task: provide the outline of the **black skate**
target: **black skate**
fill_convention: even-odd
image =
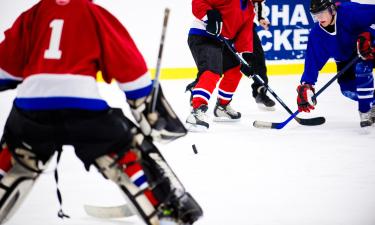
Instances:
[[[191,225],[201,217],[203,216],[203,210],[191,195],[187,191],[180,196],[174,199],[169,203],[164,206],[159,215],[160,225]]]
[[[264,109],[270,111],[274,111],[275,109],[275,102],[267,96],[267,89],[263,86],[262,86],[258,88],[257,93],[258,93],[255,98],[256,103],[257,103],[259,108]]]

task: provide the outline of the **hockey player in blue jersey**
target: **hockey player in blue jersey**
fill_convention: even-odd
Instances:
[[[366,127],[371,126],[375,121],[375,106],[373,77],[374,57],[374,34],[369,33],[374,31],[371,27],[375,22],[375,5],[353,3],[347,2],[336,5],[330,0],[311,0],[310,12],[316,22],[310,32],[307,48],[304,71],[301,79],[301,83],[297,88],[298,95],[297,102],[299,111],[310,112],[316,104],[311,98],[315,92],[314,87],[318,77],[319,72],[331,57],[336,61],[338,71],[345,67],[357,53],[361,58],[355,65],[338,78],[338,82],[343,95],[358,102],[358,108],[360,116],[360,127]]]

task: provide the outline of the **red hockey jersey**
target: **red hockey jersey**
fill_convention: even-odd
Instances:
[[[233,39],[235,47],[238,52],[253,52],[253,20],[255,15],[253,3],[249,0],[192,0],[192,10],[193,14],[196,18],[193,22],[188,35],[199,35],[210,36],[206,32],[207,10],[215,9],[219,11],[223,20],[223,26],[221,35],[229,39]]]
[[[148,95],[151,90],[151,80],[144,59],[127,31],[117,19],[104,9],[88,0],[72,0],[67,4],[59,4],[60,0],[42,0],[19,16],[11,28],[5,32],[5,39],[0,44],[0,90],[14,87],[19,83],[15,104],[20,108],[33,110],[48,109],[75,108],[98,110],[109,107],[100,95],[96,83],[96,74],[100,70],[108,83],[113,79],[117,80],[120,87],[129,99],[134,99]]]

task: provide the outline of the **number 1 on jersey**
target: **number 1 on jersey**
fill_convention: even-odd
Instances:
[[[60,59],[62,54],[61,50],[59,50],[62,32],[62,31],[64,20],[60,19],[56,19],[51,21],[50,26],[52,29],[50,40],[49,47],[44,53],[44,58],[49,59]]]

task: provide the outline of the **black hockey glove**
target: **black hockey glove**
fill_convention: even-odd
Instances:
[[[242,64],[240,69],[243,74],[248,77],[252,77],[254,74],[254,64],[255,58],[254,54],[249,52],[244,52],[246,53],[241,53],[242,58],[248,63],[248,66],[243,64]]]
[[[316,108],[314,107],[317,103],[316,99],[313,100],[312,97],[315,93],[315,89],[314,89],[313,85],[309,84],[302,84],[297,87],[297,91],[298,95],[297,97],[298,111],[301,112],[309,112],[314,109]]]
[[[223,24],[221,15],[219,11],[214,9],[210,10],[207,10],[207,21],[206,32],[210,34],[215,36],[219,36],[222,30],[222,24]]]
[[[360,34],[357,40],[357,47],[358,55],[364,60],[370,60],[374,59],[373,50],[372,46],[371,45],[371,36],[370,32],[365,32],[361,34]]]

